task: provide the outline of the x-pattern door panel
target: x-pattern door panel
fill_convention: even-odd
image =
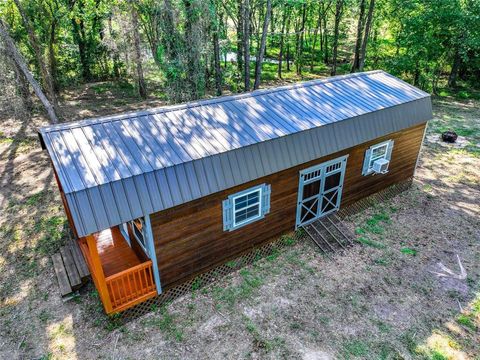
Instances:
[[[338,210],[340,206],[341,197],[346,166],[347,155],[318,165],[301,171],[300,176],[297,211],[296,227],[307,224],[321,217]]]

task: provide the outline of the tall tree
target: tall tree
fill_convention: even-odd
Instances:
[[[352,64],[351,73],[355,72],[359,69],[360,49],[361,47],[364,28],[365,16],[366,0],[360,0],[359,9],[359,15],[357,25],[357,29],[355,46],[354,51],[354,58]]]
[[[39,41],[35,32],[34,28],[23,7],[19,0],[14,0],[17,9],[20,14],[25,28],[27,32],[30,44],[33,50],[39,70],[43,86],[51,103],[54,108],[58,107],[57,102],[53,81],[51,75],[48,70]]]
[[[286,35],[285,32],[289,33],[288,32],[290,11],[290,6],[286,5],[283,10],[282,21],[280,37],[279,52],[278,61],[278,65],[277,74],[280,79],[282,79],[282,71],[284,47],[285,39]]]
[[[264,55],[266,43],[268,28],[272,11],[272,7],[271,0],[267,0],[267,5],[266,13],[264,18],[263,27],[260,45],[257,52],[256,57],[255,77],[254,84],[254,89],[258,89],[260,85],[261,79],[262,66]]]
[[[137,85],[139,96],[144,99],[147,98],[147,91],[143,73],[142,58],[140,42],[140,38],[138,18],[137,4],[131,0],[130,4],[130,8],[132,27],[134,47],[134,58],[136,69],[137,81]]]
[[[332,76],[336,75],[337,67],[338,41],[339,43],[339,32],[340,22],[343,14],[344,0],[337,0],[336,2],[334,22],[334,36],[332,48],[332,61],[331,76]]]
[[[214,55],[215,84],[216,94],[218,96],[222,95],[222,72],[220,62],[220,47],[219,43],[220,29],[218,9],[216,1],[212,0],[210,6],[211,16],[211,24],[210,24],[212,36]]]
[[[359,56],[359,65],[358,67],[359,71],[363,71],[365,63],[366,52],[369,36],[372,26],[373,15],[375,6],[375,0],[370,0],[369,10],[368,13],[366,21],[364,34],[362,43]]]
[[[20,69],[24,76],[32,87],[35,93],[43,105],[45,109],[52,124],[58,123],[58,118],[56,114],[55,110],[53,106],[43,92],[41,87],[35,79],[29,70],[27,65],[23,57],[18,50],[13,40],[10,35],[6,26],[2,19],[0,19],[0,36],[4,44],[7,51],[17,67]]]
[[[303,54],[304,36],[306,20],[306,15],[307,5],[305,1],[302,5],[300,12],[301,14],[301,18],[299,21],[299,27],[296,32],[296,62],[295,60],[296,74],[301,75],[303,63]]]
[[[243,8],[243,21],[244,25],[243,30],[243,41],[244,63],[244,90],[248,92],[250,89],[250,5],[249,0],[243,0],[242,4]]]
[[[237,0],[236,5],[237,3],[237,10],[238,14],[237,16],[236,47],[237,50],[236,57],[238,72],[242,78],[243,74],[244,68],[243,70],[244,60],[244,42],[243,44],[244,38],[244,9],[243,0]]]

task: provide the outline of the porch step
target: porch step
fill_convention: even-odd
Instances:
[[[78,244],[74,239],[70,239],[66,245],[61,247],[59,252],[52,256],[52,260],[54,268],[59,285],[62,297],[67,296],[84,284],[90,275],[90,273]]]
[[[324,253],[329,257],[334,253],[346,249],[354,244],[355,240],[355,236],[348,228],[342,220],[335,214],[331,214],[315,221],[302,227],[312,240],[320,249]]]

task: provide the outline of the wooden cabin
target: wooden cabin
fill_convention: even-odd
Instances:
[[[166,107],[45,127],[38,130],[42,144],[50,156],[69,223],[78,240],[107,313],[119,312],[162,292],[263,243],[334,212],[340,208],[413,176],[427,123],[432,117],[431,99],[428,94],[382,71],[360,73]]]

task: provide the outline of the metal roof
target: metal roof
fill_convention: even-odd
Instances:
[[[431,101],[428,94],[382,71],[373,71],[329,78],[231,96],[101,118],[44,127],[39,130],[41,139],[51,158],[66,197],[79,236],[84,236],[133,219],[187,202],[318,158],[428,120],[432,118]]]

